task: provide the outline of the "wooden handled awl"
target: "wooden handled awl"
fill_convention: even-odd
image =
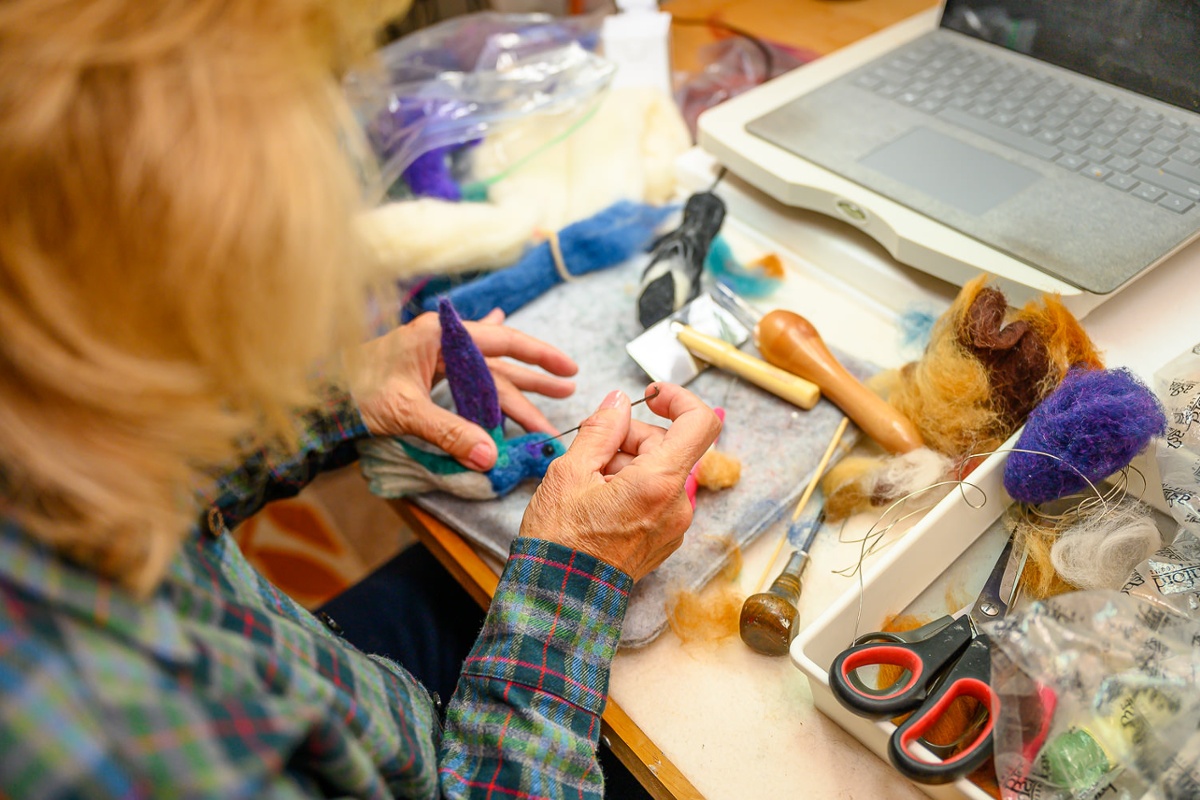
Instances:
[[[816,384],[824,395],[843,410],[862,431],[891,453],[905,453],[923,446],[922,437],[911,421],[846,370],[830,352],[811,323],[801,316],[787,310],[775,310],[764,315],[756,325],[754,333],[755,342],[766,361]]]
[[[820,399],[820,390],[813,382],[741,351],[730,343],[702,333],[682,323],[673,323],[672,328],[679,341],[696,357],[712,365],[730,372],[763,389],[806,410],[811,409]]]

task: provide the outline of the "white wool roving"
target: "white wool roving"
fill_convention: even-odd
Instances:
[[[457,272],[505,267],[517,261],[534,236],[538,214],[535,209],[512,204],[502,206],[489,203],[451,202],[430,197],[385,204],[360,216],[358,222],[360,230],[383,270],[397,278],[420,274]]]
[[[692,143],[685,124],[671,97],[643,86],[608,90],[590,116],[581,122],[578,118],[535,117],[498,129],[472,150],[472,167],[480,178],[505,175],[489,186],[489,202],[534,209],[537,227],[557,231],[574,222],[590,217],[621,199],[657,204],[668,202],[675,192],[674,163]]]
[[[897,496],[929,486],[946,479],[952,468],[951,459],[927,447],[921,447],[906,453],[894,456],[885,460],[877,471],[872,474],[872,483],[878,490],[890,486],[903,487],[903,491],[889,491],[884,493]]]
[[[1099,505],[1080,515],[1076,521],[1061,531],[1051,549],[1051,561],[1054,568],[1066,582],[1083,589],[1119,589],[1125,582],[1133,568],[1162,547],[1162,537],[1149,506],[1128,498],[1116,504]]]
[[[927,447],[922,447],[901,455],[878,457],[847,457],[831,468],[821,484],[826,496],[826,508],[830,519],[838,520],[869,509],[887,506],[903,498],[903,508],[907,511],[930,507],[947,495],[958,483],[953,479],[954,464],[950,458]]]
[[[671,200],[675,190],[674,162],[690,145],[690,135],[673,99],[649,88],[610,89],[591,115],[540,115],[498,128],[470,151],[477,179],[500,178],[488,187],[488,202],[455,202],[426,198],[387,203],[360,216],[359,228],[383,269],[396,278],[433,273],[448,273],[503,268],[516,262],[529,244],[550,232],[595,215],[620,199],[660,205]]]

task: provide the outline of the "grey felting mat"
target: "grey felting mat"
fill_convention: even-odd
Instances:
[[[708,404],[726,408],[726,422],[716,448],[739,458],[743,466],[739,484],[720,492],[699,491],[694,519],[681,548],[634,587],[623,629],[622,647],[639,647],[653,640],[667,626],[667,604],[676,589],[698,590],[722,569],[730,556],[729,543],[744,547],[767,529],[783,534],[782,518],[787,517],[817,465],[843,415],[824,398],[811,411],[802,410],[726,373],[709,368],[687,386]],[[622,389],[634,400],[642,397],[649,379],[627,355],[623,346],[642,331],[636,317],[636,291],[644,259],[640,259],[560,285],[509,317],[508,324],[551,343],[568,353],[580,365],[575,395],[564,400],[534,399],[559,430],[569,429],[591,414],[610,390]],[[504,560],[536,485],[529,481],[501,500],[466,501],[440,492],[420,495],[413,501],[478,546]],[[874,370],[868,365],[842,357],[845,367],[861,378]],[[640,405],[634,415],[645,421],[662,421]],[[859,433],[852,425],[843,441],[852,443]],[[749,343],[742,348],[757,354]]]

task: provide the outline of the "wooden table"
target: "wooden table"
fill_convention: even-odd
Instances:
[[[680,19],[712,21],[729,25],[763,39],[824,55],[936,4],[936,0],[669,0],[660,7]],[[698,54],[703,46],[727,34],[719,29],[689,24],[674,24],[671,31],[673,67],[678,70],[695,70],[699,64]]]

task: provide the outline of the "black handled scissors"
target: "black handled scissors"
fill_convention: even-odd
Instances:
[[[990,641],[977,627],[983,622],[1004,617],[1013,599],[1025,561],[1025,553],[1016,554],[1010,537],[969,613],[955,618],[948,615],[907,634],[876,632],[858,638],[831,663],[830,682],[835,697],[853,713],[878,720],[912,712],[889,739],[889,759],[900,772],[915,781],[930,784],[948,783],[977,769],[992,754],[993,720],[1000,703],[990,684]],[[972,726],[953,744],[939,747],[921,738],[939,721],[953,702],[962,696],[977,700],[983,708]],[[856,673],[861,668],[896,666],[904,671],[893,683],[875,690],[866,685]],[[943,760],[934,762],[918,757],[911,748],[917,741]]]

